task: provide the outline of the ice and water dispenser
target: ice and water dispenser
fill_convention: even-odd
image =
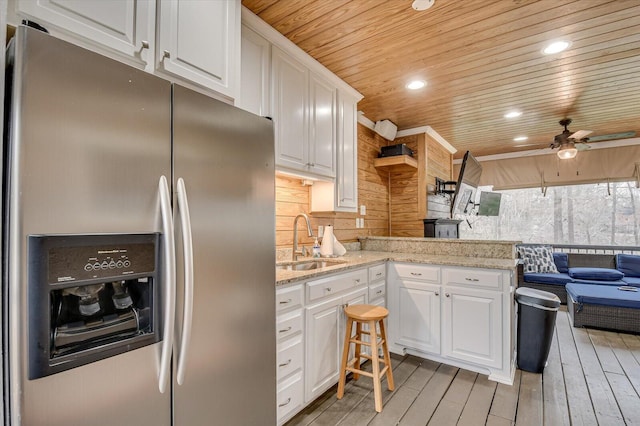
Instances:
[[[34,379],[63,371],[157,342],[161,337],[159,309],[159,234],[44,235],[30,236],[28,243],[29,256],[28,293],[29,348],[29,378]]]

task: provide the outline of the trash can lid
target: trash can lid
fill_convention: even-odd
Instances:
[[[552,293],[527,287],[520,287],[516,289],[515,297],[518,302],[530,305],[538,305],[542,307],[553,308],[559,308],[561,302],[558,296]]]

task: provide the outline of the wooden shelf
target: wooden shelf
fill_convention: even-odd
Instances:
[[[374,167],[378,168],[411,169],[417,169],[418,163],[416,159],[408,155],[400,155],[396,156],[378,158],[374,159]]]

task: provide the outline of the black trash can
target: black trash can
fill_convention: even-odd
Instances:
[[[559,298],[555,294],[526,287],[521,287],[516,290],[515,297],[518,304],[517,345],[517,366],[522,370],[537,373],[542,373],[547,360],[552,340],[557,312],[561,303]]]

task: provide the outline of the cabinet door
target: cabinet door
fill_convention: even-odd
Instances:
[[[236,74],[239,70],[240,16],[240,0],[201,1],[191,0],[158,1],[159,15],[157,66],[159,71],[178,76],[203,87],[211,89],[232,99],[236,97]]]
[[[241,57],[241,71],[240,94],[236,104],[239,107],[260,116],[270,116],[271,114],[269,109],[271,46],[268,41],[244,25],[242,26]]]
[[[443,346],[444,354],[448,357],[491,367],[502,367],[502,294],[497,292],[456,287],[444,287],[445,296],[443,300],[443,327],[444,339]]]
[[[149,1],[116,1],[40,0],[38,1],[17,1],[17,13],[22,17],[31,18],[44,26],[54,34],[66,34],[76,39],[89,41],[113,50],[139,64],[146,64],[150,59],[150,51],[153,47],[153,34],[155,9],[153,3]]]
[[[357,134],[357,114],[356,110],[357,102],[353,99],[338,92],[338,117],[337,121],[338,125],[337,140],[337,165],[336,178],[337,184],[336,205],[340,210],[349,211],[357,211],[358,175]]]
[[[316,174],[331,177],[335,177],[336,120],[336,89],[315,75],[311,74],[310,79],[310,103],[309,116],[310,124],[309,147],[309,170]]]
[[[344,336],[339,334],[340,318],[342,314],[342,297],[337,297],[310,307],[306,308],[306,332],[305,337],[306,341],[305,350],[306,357],[305,372],[305,401],[310,401],[316,398],[330,386],[338,380],[339,368],[340,341]]]
[[[272,111],[275,123],[276,159],[276,165],[292,169],[304,171],[308,170],[308,114],[307,110],[308,100],[308,71],[303,65],[291,58],[279,49],[273,46],[272,51],[272,86],[273,90],[272,97],[273,104]]]
[[[403,347],[440,354],[440,286],[399,279],[396,286],[397,320],[395,331],[394,343]]]

